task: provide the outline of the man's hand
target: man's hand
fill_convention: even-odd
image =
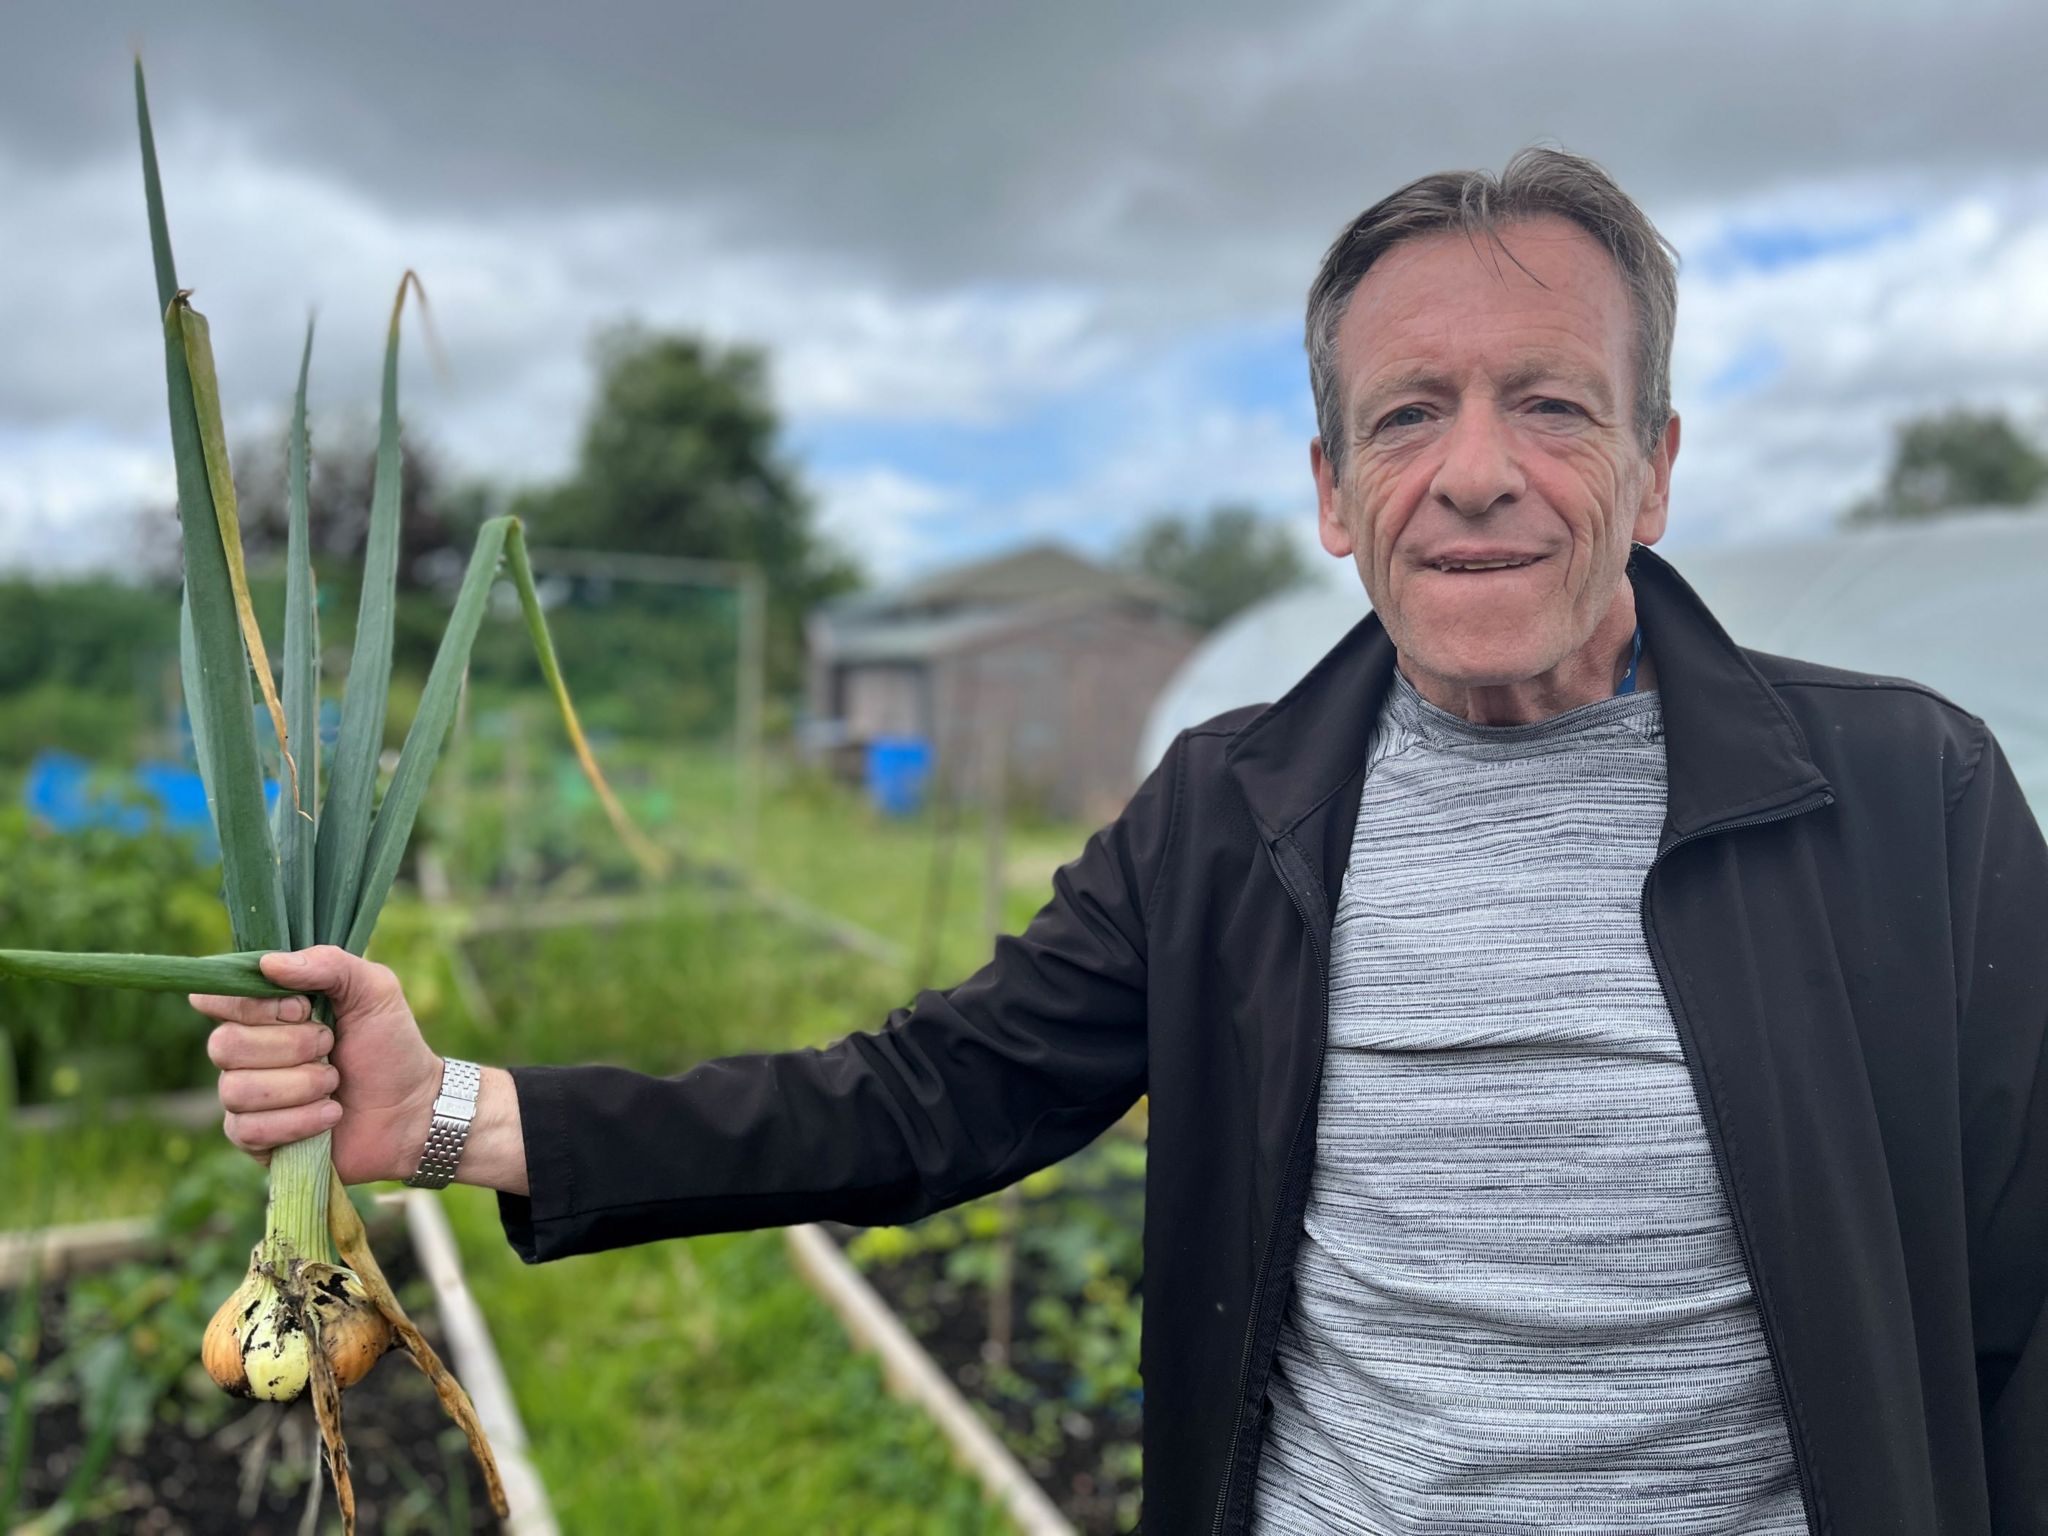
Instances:
[[[200,995],[189,1000],[199,1012],[220,1022],[209,1038],[208,1054],[221,1073],[219,1088],[226,1136],[239,1147],[265,1161],[274,1148],[333,1128],[332,1157],[344,1183],[407,1178],[414,1172],[429,1129],[442,1061],[425,1043],[395,973],[331,945],[265,956],[261,963],[265,976],[282,986],[328,996],[334,1007],[335,1028],[312,1022],[307,998],[253,999]]]

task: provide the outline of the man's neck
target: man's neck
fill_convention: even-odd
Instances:
[[[1589,642],[1557,667],[1536,677],[1498,685],[1467,685],[1410,668],[1403,659],[1397,663],[1421,697],[1441,710],[1478,725],[1509,726],[1535,723],[1615,695],[1633,657],[1636,623],[1633,602],[1616,605]],[[1636,660],[1635,692],[1652,692],[1656,686],[1656,669],[1647,649]]]

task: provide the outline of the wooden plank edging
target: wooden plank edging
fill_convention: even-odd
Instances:
[[[879,1358],[887,1384],[896,1395],[919,1405],[932,1417],[962,1465],[977,1477],[991,1498],[1004,1507],[1024,1536],[1075,1536],[1075,1530],[850,1261],[823,1231],[812,1224],[787,1228],[785,1234],[796,1268],[838,1315],[856,1347],[872,1349]]]
[[[13,1286],[25,1279],[32,1260],[36,1263],[45,1282],[136,1256],[149,1245],[155,1230],[153,1218],[140,1217],[0,1232],[0,1286]]]
[[[511,1510],[503,1528],[514,1536],[559,1536],[559,1529],[540,1478],[528,1454],[528,1443],[510,1387],[481,1311],[466,1284],[455,1239],[437,1195],[416,1188],[401,1195],[408,1230],[423,1271],[435,1290],[437,1312],[459,1377],[469,1396],[493,1449]]]
[[[188,1130],[220,1129],[223,1112],[214,1088],[205,1088],[87,1102],[74,1100],[16,1107],[13,1123],[24,1131],[49,1132],[82,1123],[106,1123],[135,1118],[148,1118]]]

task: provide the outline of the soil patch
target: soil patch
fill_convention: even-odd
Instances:
[[[1011,1452],[1080,1531],[1099,1536],[1138,1529],[1143,1395],[1136,1378],[1136,1345],[1140,1292],[1136,1244],[1104,1246],[1089,1239],[1105,1229],[1135,1235],[1142,1231],[1143,1177],[1096,1170],[1083,1187],[1024,1197],[1016,1209],[1011,1343],[1006,1357],[990,1346],[990,1293],[1001,1268],[988,1262],[997,1245],[987,1237],[952,1233],[882,1256],[858,1241],[864,1229],[827,1224],[824,1230],[853,1253],[864,1276],[965,1396],[985,1411]],[[949,1219],[944,1214],[904,1231],[913,1234]],[[985,1214],[998,1196],[977,1204]]]
[[[195,1366],[157,1402],[147,1422],[118,1437],[72,1531],[142,1536],[298,1536],[317,1439],[310,1404],[244,1404],[220,1394]],[[417,1533],[489,1532],[500,1528],[461,1435],[446,1419],[425,1377],[396,1350],[342,1399],[361,1532],[387,1536]],[[46,1509],[60,1497],[87,1452],[88,1438],[75,1391],[36,1405],[19,1515]],[[379,1257],[407,1309],[445,1359],[446,1348],[409,1244],[401,1229],[380,1233]],[[63,1325],[73,1277],[44,1287],[39,1362],[47,1365],[79,1340],[65,1338]],[[320,1531],[340,1531],[330,1489],[323,1489]],[[0,1318],[15,1299],[0,1291]]]

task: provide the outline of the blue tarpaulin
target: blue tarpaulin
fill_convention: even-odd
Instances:
[[[147,762],[131,770],[103,770],[72,754],[51,750],[40,753],[30,765],[25,786],[25,803],[31,815],[56,831],[71,832],[90,827],[108,827],[136,834],[156,826],[195,833],[210,855],[217,855],[217,845],[201,779],[196,770],[169,762]],[[266,804],[274,811],[281,790],[276,780],[266,782]]]

